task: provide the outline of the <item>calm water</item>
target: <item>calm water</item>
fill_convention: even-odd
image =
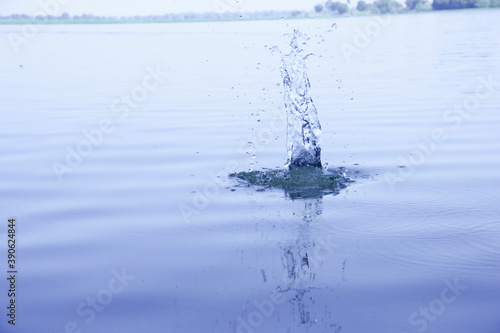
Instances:
[[[1,278],[1,332],[222,332],[466,332],[485,333],[500,332],[500,278],[500,173],[500,30],[499,11],[469,11],[378,18],[348,18],[313,20],[149,25],[46,25],[15,53],[7,40],[9,33],[21,33],[21,26],[0,26],[1,198],[2,276],[6,276],[7,218],[17,218],[17,328],[7,326],[7,280]],[[344,167],[355,181],[336,195],[249,188],[227,179],[228,172],[281,167],[286,163],[286,126],[278,49],[286,51],[295,27],[311,38],[304,47],[312,54],[307,61],[312,95],[322,126],[322,162],[332,168]]]

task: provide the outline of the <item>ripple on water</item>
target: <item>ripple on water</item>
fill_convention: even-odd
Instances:
[[[493,235],[499,235],[499,219],[495,203],[498,196],[489,192],[469,189],[426,186],[405,186],[389,195],[384,194],[364,196],[351,196],[343,203],[344,209],[351,210],[351,218],[346,221],[353,220],[353,228],[342,231],[346,236],[356,240],[362,245],[364,255],[376,260],[390,261],[407,270],[414,270],[416,274],[424,270],[437,271],[457,271],[468,274],[492,277],[500,272],[493,270],[500,257],[500,245]],[[317,227],[323,228],[323,233],[334,233],[335,224],[326,223]]]

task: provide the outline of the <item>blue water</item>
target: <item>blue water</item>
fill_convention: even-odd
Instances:
[[[500,251],[499,169],[500,165],[500,26],[497,9],[395,16],[388,18],[361,17],[285,21],[120,25],[46,25],[15,53],[6,36],[21,32],[22,26],[0,26],[0,158],[2,276],[6,276],[7,218],[17,218],[17,327],[6,324],[7,280],[0,279],[1,332],[141,332],[465,332],[488,333],[500,331],[499,307]],[[310,36],[307,61],[310,90],[322,127],[322,164],[327,168],[344,168],[355,182],[337,192],[292,199],[285,190],[243,186],[227,175],[232,172],[281,168],[286,164],[286,122],[279,50],[287,50],[294,28]]]

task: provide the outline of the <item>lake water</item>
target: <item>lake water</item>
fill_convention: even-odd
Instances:
[[[8,38],[21,33],[23,26],[0,26],[1,243],[1,332],[343,332],[462,332],[489,333],[500,332],[500,174],[500,25],[498,9],[379,17],[359,17],[328,19],[160,24],[89,25],[44,25],[15,51]],[[282,168],[286,161],[286,125],[279,51],[287,53],[294,28],[311,37],[303,48],[313,54],[307,61],[311,92],[322,126],[322,162],[330,168],[342,168],[355,181],[337,193],[306,193],[246,186],[227,177],[230,172]],[[16,328],[7,323],[7,219],[16,218]]]

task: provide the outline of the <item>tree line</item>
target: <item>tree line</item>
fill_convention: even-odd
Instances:
[[[229,12],[221,13],[208,12],[204,13],[168,13],[156,15],[113,16],[100,16],[91,14],[73,15],[66,13],[57,16],[51,15],[39,15],[35,16],[24,14],[13,14],[6,16],[0,16],[0,21],[16,23],[40,23],[89,22],[103,23],[124,22],[160,22],[183,21],[212,20],[256,19],[262,18],[277,18],[300,17],[307,17],[309,13],[302,11],[256,11],[258,12],[246,13]]]
[[[364,0],[360,0],[355,9],[360,12],[369,12],[375,14],[398,13],[410,11],[441,10],[475,8],[500,7],[500,0],[432,0],[432,4],[425,0],[406,0],[405,3],[406,7],[405,7],[395,0],[376,0],[372,3],[368,3]],[[349,11],[349,6],[343,2],[329,0],[324,3],[319,3],[314,6],[315,13],[328,12],[343,14]],[[350,4],[350,0],[346,1]]]
[[[257,11],[259,12],[245,13],[230,12],[220,13],[185,13],[175,14],[169,13],[157,15],[139,16],[114,16],[110,17],[91,15],[93,14],[71,15],[68,13],[63,13],[58,16],[51,15],[39,16],[32,16],[24,14],[13,14],[6,16],[0,16],[0,22],[22,23],[83,22],[102,22],[106,23],[121,22],[162,22],[181,21],[214,20],[254,19],[277,18],[287,18],[310,17],[310,13],[306,11]],[[500,0],[432,0],[432,4],[427,0],[405,0],[406,7],[395,0],[376,0],[372,3],[368,3],[364,0],[360,0],[356,7],[356,11],[363,13],[381,14],[394,13],[401,13],[411,11],[442,10],[475,8],[500,7]],[[344,14],[350,11],[349,5],[352,0],[347,0],[347,3],[337,1],[329,0],[323,3],[319,3],[314,6],[314,10],[317,14],[322,13],[329,14]]]

